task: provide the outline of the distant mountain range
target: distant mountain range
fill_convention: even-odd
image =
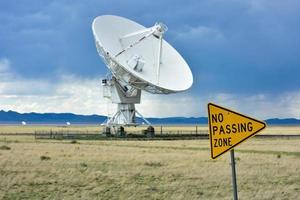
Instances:
[[[33,113],[35,112],[28,113],[20,113],[13,111],[6,111],[0,110],[0,124],[20,124],[24,121],[28,124],[66,124],[68,121],[72,124],[100,124],[106,120],[106,116],[98,115],[79,115],[71,113]],[[208,120],[207,117],[169,117],[167,118],[147,118],[147,120],[153,124],[207,124]],[[279,125],[300,125],[300,119],[290,118],[281,119],[275,118],[265,120],[266,124]],[[142,121],[139,118],[138,121]]]

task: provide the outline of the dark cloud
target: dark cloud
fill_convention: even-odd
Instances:
[[[279,93],[283,91],[299,89],[300,81],[298,77],[300,73],[300,43],[299,39],[300,31],[299,1],[295,0],[283,1],[265,1],[261,0],[243,1],[234,0],[228,1],[217,0],[155,1],[72,1],[68,0],[50,1],[29,0],[25,1],[1,1],[0,6],[0,58],[4,57],[9,59],[14,70],[23,78],[34,79],[34,78],[55,80],[63,74],[72,74],[82,78],[101,76],[107,71],[96,52],[90,25],[95,16],[106,14],[119,15],[130,18],[147,26],[151,26],[157,21],[161,21],[167,24],[169,28],[166,38],[186,59],[190,65],[194,74],[195,81],[192,91],[196,93],[221,92],[249,93],[262,92]]]

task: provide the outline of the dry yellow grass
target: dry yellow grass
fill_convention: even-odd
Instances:
[[[0,199],[133,199],[232,199],[231,182],[231,171],[228,153],[216,160],[211,160],[209,153],[209,140],[185,141],[78,141],[74,145],[69,141],[34,140],[32,136],[0,136],[0,146],[8,146],[11,150],[0,150]],[[242,199],[297,199],[300,194],[300,139],[258,139],[252,138],[236,148],[237,168],[237,176],[239,195]]]
[[[28,125],[24,126],[20,125],[1,125],[0,128],[0,134],[7,133],[33,133],[36,131],[51,131],[49,130],[56,131],[75,131],[92,132],[99,131],[99,132],[103,129],[99,126],[95,126],[97,125],[91,126],[93,125],[85,126],[65,126],[45,125]]]
[[[260,133],[265,134],[289,134],[293,135],[297,134],[300,135],[300,126],[268,126],[265,130]]]
[[[41,125],[22,126],[20,125],[0,125],[0,134],[7,133],[33,133],[36,131],[51,131],[49,130],[55,131],[74,132],[78,132],[93,133],[97,132],[101,133],[103,128],[103,127],[95,125],[89,125],[67,126]],[[195,133],[197,128],[198,133],[205,133],[209,130],[207,125],[194,125],[186,126],[174,125],[175,126],[168,125],[165,126],[154,126],[156,133],[160,135],[161,129],[165,133],[169,133],[173,134],[185,132]],[[300,126],[269,126],[259,134],[300,134]],[[133,132],[138,133],[147,128],[147,126],[140,126],[136,127],[126,127],[125,130],[129,133]]]

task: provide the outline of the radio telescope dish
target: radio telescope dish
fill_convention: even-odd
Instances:
[[[116,77],[117,78],[137,88],[153,93],[172,93],[186,90],[191,87],[193,80],[192,73],[184,59],[181,56],[169,43],[162,39],[163,34],[167,29],[165,25],[161,23],[156,23],[152,28],[147,28],[137,23],[125,18],[116,16],[106,15],[95,18],[93,25],[93,31],[98,51],[105,58],[109,68]]]
[[[112,124],[135,125],[135,113],[139,114],[135,109],[134,104],[140,103],[141,90],[156,94],[169,94],[184,91],[191,87],[193,81],[193,77],[189,66],[179,53],[167,42],[162,38],[168,27],[162,23],[156,23],[153,27],[147,28],[133,21],[122,17],[109,15],[103,15],[95,18],[92,25],[93,32],[98,53],[103,58],[105,63],[111,72],[112,76],[102,81],[102,85],[107,88],[108,92],[103,96],[112,98],[112,102],[118,104],[118,111],[107,123],[108,125]]]

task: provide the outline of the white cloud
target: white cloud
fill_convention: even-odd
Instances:
[[[38,80],[36,79],[32,80],[24,79],[19,76],[12,70],[12,66],[11,61],[7,58],[0,58],[0,95],[10,96],[31,95],[51,95],[51,92],[55,86],[55,84],[51,84],[51,83],[45,80]]]
[[[12,74],[11,74],[10,70],[11,72],[11,61],[7,58],[0,58],[0,80],[3,81],[8,80],[6,79],[11,79]],[[1,89],[1,83],[0,85],[0,91]]]
[[[207,103],[212,102],[233,109],[244,114],[262,119],[275,118],[300,118],[300,91],[293,92],[288,92],[276,95],[262,94],[246,95],[223,93],[210,94],[205,96],[198,97],[194,95],[184,93],[180,94],[175,94],[170,96],[144,95],[141,104],[137,106],[140,112],[147,117],[154,116],[162,117],[177,116],[193,116],[197,117],[202,116],[207,116]]]
[[[219,41],[223,39],[224,39],[224,37],[223,33],[219,30],[215,28],[204,26],[199,26],[195,27],[185,27],[181,30],[176,32],[175,35],[176,40],[184,41],[188,40],[189,41],[195,41],[204,40],[202,41],[211,40],[215,40]]]
[[[142,96],[141,104],[140,104],[136,106],[139,112],[146,117],[164,117],[185,116],[189,117],[192,116],[199,116],[201,111],[199,99],[185,93],[174,94],[168,95],[154,95],[144,92],[143,91]]]
[[[208,102],[213,102],[257,118],[263,119],[276,117],[281,118],[293,117],[300,118],[300,91],[287,93],[276,96],[262,94],[254,95],[250,95],[226,94],[222,93],[218,94],[211,94],[207,96],[199,97],[194,97],[193,95],[184,93],[180,94],[166,95],[154,95],[143,92],[141,104],[136,105],[139,112],[146,117],[164,117],[181,116],[190,117],[207,116],[207,109],[206,107]],[[71,112],[81,114],[100,114],[105,115],[114,113],[115,107],[102,97],[102,91],[99,79],[87,80],[77,79],[74,77],[68,77],[58,84],[52,95],[1,94],[0,99],[1,109],[8,110],[13,110],[21,112],[59,112]]]
[[[42,113],[49,112],[55,112],[59,113],[66,112],[71,112],[81,114],[91,114],[112,115],[117,107],[107,102],[109,101],[103,98],[100,79],[80,79],[75,76],[62,76],[59,81],[54,83],[49,80],[31,80],[20,78],[11,71],[11,61],[5,57],[0,60],[0,109],[9,110],[14,110],[20,112],[38,112]],[[277,95],[265,94],[245,95],[225,93],[214,93],[203,96],[199,96],[187,92],[169,95],[152,95],[142,91],[142,98],[141,103],[136,106],[139,112],[146,117],[164,117],[181,116],[190,117],[207,116],[207,109],[206,107],[208,102],[213,102],[257,118],[263,119],[276,117],[281,118],[287,118],[289,117],[300,118],[300,91],[284,92]]]
[[[0,73],[2,73],[7,72],[10,68],[11,63],[10,62],[7,58],[1,58],[0,61]]]
[[[295,91],[291,92],[287,92],[274,95],[266,94],[245,95],[231,94],[221,94],[211,95],[210,99],[216,103],[218,103],[246,114],[252,116],[264,119],[271,118],[287,118],[291,117],[296,118],[300,118],[300,91]]]
[[[14,110],[20,112],[39,112],[43,113],[48,112],[55,112],[59,113],[64,112],[71,112],[81,114],[105,114],[106,104],[101,101],[102,96],[100,86],[100,80],[80,80],[73,77],[63,78],[60,83],[52,83],[56,86],[49,91],[49,95],[45,95],[51,83],[47,82],[41,82],[37,81],[33,82],[24,80],[15,82],[15,84],[11,82],[12,83],[7,84],[7,87],[19,87],[20,84],[29,85],[33,87],[26,88],[23,91],[21,86],[19,89],[19,94],[16,93],[12,94],[10,92],[6,93],[1,92],[0,99],[1,109],[8,110]],[[42,90],[44,86],[45,91],[35,91],[37,87],[38,90]],[[4,92],[8,90],[7,88],[4,88]]]
[[[102,95],[101,93],[100,80],[96,79],[89,80],[85,79],[78,79],[77,77],[67,76],[62,76],[58,82],[52,82],[51,80],[25,79],[18,76],[11,69],[11,64],[10,60],[6,58],[1,58],[0,63],[0,109],[7,110],[12,110],[20,112],[59,112],[57,113],[66,112],[71,112],[83,114],[106,114],[106,104],[101,102]]]

